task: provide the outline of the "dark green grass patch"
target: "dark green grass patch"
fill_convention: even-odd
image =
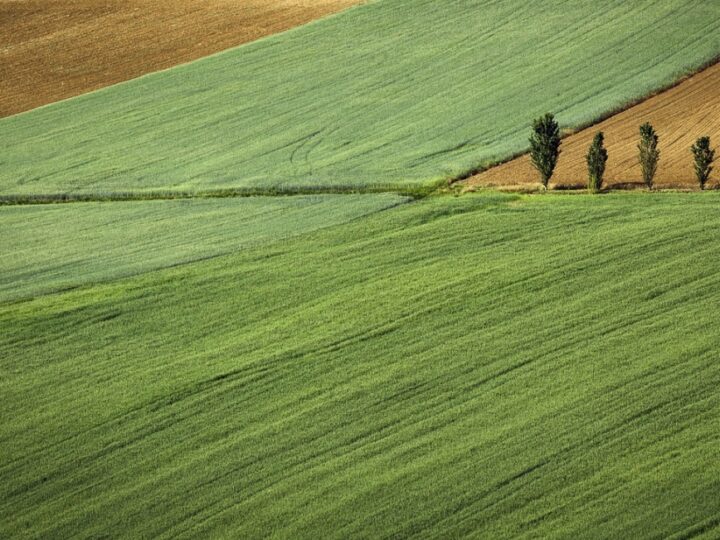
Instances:
[[[485,195],[428,198],[340,226],[209,260],[0,307],[0,456],[0,536],[277,537],[567,537],[636,538],[714,536],[720,521],[720,431],[720,336],[715,315],[720,311],[719,251],[720,201],[716,194],[625,194],[596,197]]]

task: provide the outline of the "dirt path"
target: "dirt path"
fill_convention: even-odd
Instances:
[[[6,0],[0,0],[0,117],[4,117],[201,57],[293,27],[361,2],[357,0]]]
[[[716,64],[667,91],[653,97],[592,127],[570,136],[563,141],[562,151],[552,183],[556,185],[567,186],[578,184],[585,185],[587,176],[585,157],[589,145],[597,130],[604,130],[609,156],[606,174],[606,183],[612,185],[640,182],[642,177],[637,160],[637,147],[639,126],[646,121],[651,122],[659,133],[661,154],[656,180],[659,187],[683,187],[696,185],[693,169],[690,147],[699,136],[709,135],[720,158],[720,64]],[[467,180],[468,185],[507,186],[538,183],[537,174],[526,155],[479,174]],[[718,184],[720,180],[720,166],[716,166],[711,177],[711,184]]]

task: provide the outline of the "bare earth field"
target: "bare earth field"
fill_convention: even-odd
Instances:
[[[637,158],[637,147],[639,126],[646,121],[650,121],[659,133],[661,154],[656,180],[657,187],[690,187],[696,185],[690,148],[698,136],[709,135],[714,147],[720,146],[720,64],[716,64],[672,88],[605,120],[599,124],[569,136],[563,140],[562,151],[552,183],[557,186],[585,185],[587,176],[585,154],[595,133],[601,129],[605,134],[609,156],[604,184],[620,187],[624,184],[631,186],[641,182],[641,173]],[[537,173],[533,168],[528,156],[525,155],[472,177],[466,182],[470,186],[514,186],[539,183]],[[711,186],[719,185],[720,170],[715,169],[711,178]]]
[[[0,109],[1,118],[192,60],[303,24],[361,2],[357,0],[175,0],[168,2],[153,0],[0,0]]]

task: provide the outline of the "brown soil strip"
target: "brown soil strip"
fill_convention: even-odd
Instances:
[[[186,62],[302,24],[359,3],[359,0],[41,0],[0,0],[0,118]]]
[[[637,157],[638,152],[639,126],[646,121],[651,122],[659,134],[661,155],[656,181],[659,188],[688,187],[696,185],[690,148],[698,137],[708,134],[720,160],[720,64],[716,64],[682,82],[673,88],[650,98],[592,127],[571,135],[563,140],[562,151],[552,183],[557,187],[585,186],[587,177],[586,154],[594,134],[599,130],[603,130],[609,155],[604,184],[617,187],[634,187],[643,180]],[[471,177],[465,182],[470,186],[520,186],[539,183],[538,176],[526,155]],[[720,180],[720,163],[713,172],[710,183],[717,185]]]

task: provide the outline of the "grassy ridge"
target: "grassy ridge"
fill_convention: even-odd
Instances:
[[[0,260],[0,302],[78,286],[224,254],[260,244],[266,244],[321,228],[330,227],[405,202],[403,196],[386,195],[329,195],[286,197],[256,197],[237,199],[210,199],[100,203],[86,203],[67,205],[19,206],[0,209],[0,225],[3,231],[0,250],[11,255]]]
[[[699,0],[636,1],[546,0],[541,2],[473,0],[446,0],[440,9],[436,0],[385,0],[349,10],[343,14],[194,63],[1,121],[4,147],[0,162],[0,193],[38,193],[242,187],[364,186],[376,183],[427,183],[512,154],[525,147],[529,119],[551,109],[565,125],[581,124],[664,85],[720,53],[720,4]]]
[[[209,260],[20,303],[0,305],[0,403],[5,418],[0,426],[0,536],[88,536],[119,532],[129,536],[190,537],[225,534],[242,537],[454,536],[512,537],[583,536],[611,537],[714,536],[720,525],[718,433],[720,414],[720,337],[713,317],[720,307],[717,193],[694,194],[523,197],[506,195],[430,198],[327,230]]]

